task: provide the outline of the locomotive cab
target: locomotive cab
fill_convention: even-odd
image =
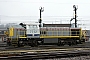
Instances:
[[[32,46],[37,46],[38,42],[38,41],[40,38],[40,32],[39,23],[35,22],[32,22],[28,23],[24,23],[26,27],[25,26],[26,30],[26,37],[24,43],[25,46],[26,44]]]
[[[40,36],[40,34],[39,23],[28,23],[24,24],[26,25],[26,34],[27,38],[39,38]]]

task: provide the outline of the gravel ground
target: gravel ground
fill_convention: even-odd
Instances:
[[[90,56],[80,56],[78,57],[73,57],[63,58],[59,58],[47,59],[37,59],[40,60],[90,60]]]

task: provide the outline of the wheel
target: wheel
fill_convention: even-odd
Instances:
[[[77,45],[77,42],[75,41],[73,41],[73,45]]]
[[[59,39],[57,45],[60,46],[61,44],[60,40]]]
[[[81,40],[79,40],[79,44],[82,44]]]
[[[71,42],[68,42],[68,45],[71,46],[72,45]]]
[[[38,45],[38,44],[37,40],[32,40],[31,48],[32,47],[37,47]]]
[[[37,43],[40,45],[43,45],[44,44],[44,40],[42,38],[41,43]]]
[[[36,48],[38,45],[38,43],[36,39],[34,43],[35,45]]]
[[[58,43],[57,45],[60,46],[64,46],[64,42],[63,44],[59,38]]]

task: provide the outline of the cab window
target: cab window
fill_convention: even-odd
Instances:
[[[29,28],[37,28],[37,25],[29,25]]]

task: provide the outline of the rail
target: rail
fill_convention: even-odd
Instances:
[[[21,50],[15,51],[16,50],[12,51],[0,51],[0,60],[3,59],[1,60],[5,60],[9,59],[7,60],[18,59],[24,59],[22,60],[27,59],[42,59],[55,58],[62,58],[66,57],[64,58],[69,57],[83,56],[90,56],[90,49],[88,48],[84,49],[83,47],[83,49],[77,48],[75,49],[54,49],[40,50],[23,50],[19,51]]]

